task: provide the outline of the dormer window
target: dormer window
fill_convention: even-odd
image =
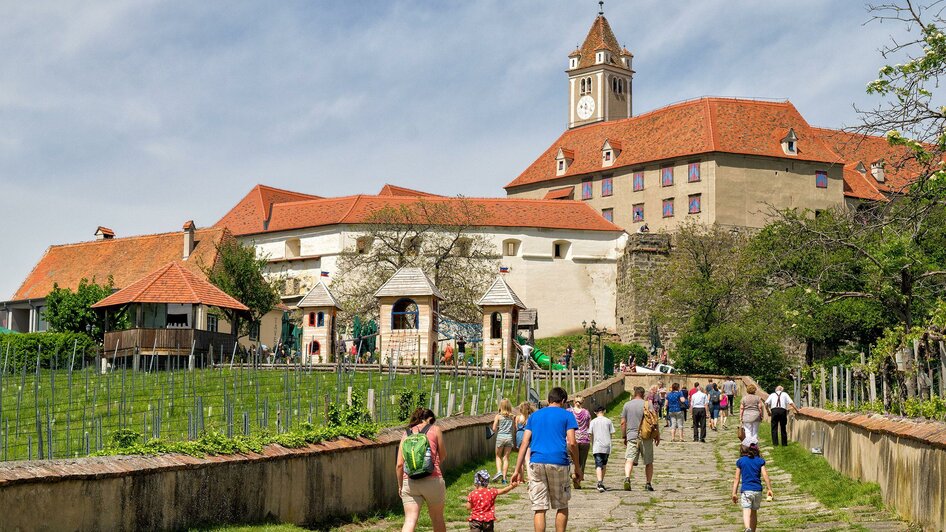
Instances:
[[[882,183],[885,181],[885,177],[884,160],[879,160],[871,163],[871,173],[874,178],[877,182]]]
[[[596,64],[600,64],[604,62],[605,52],[601,51],[597,52],[596,53]]]
[[[602,147],[602,167],[609,167],[613,165],[616,158],[620,155],[621,145],[618,141],[606,140]]]
[[[786,155],[797,155],[797,144],[798,138],[795,133],[793,128],[790,128],[787,135],[782,139],[781,144],[783,151]]]
[[[866,166],[862,163],[864,162],[858,162],[855,168],[856,171],[863,176],[866,176],[867,171]]]
[[[560,148],[556,156],[556,175],[560,176],[565,174],[567,172],[568,168],[574,159],[574,151],[563,148]]]

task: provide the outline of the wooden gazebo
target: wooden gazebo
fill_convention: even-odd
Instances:
[[[237,340],[231,325],[209,310],[214,307],[248,312],[247,307],[186,267],[182,262],[174,261],[96,303],[91,307],[107,313],[124,313],[128,316],[129,328],[124,330],[106,330],[102,354],[107,358],[133,357],[133,367],[138,369],[140,356],[157,357],[159,366],[167,366],[172,357],[195,355],[199,365],[211,351],[217,357],[223,355],[229,356]]]

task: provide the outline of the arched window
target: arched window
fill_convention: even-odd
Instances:
[[[309,345],[309,354],[312,355],[318,355],[320,352],[320,345],[318,341],[313,340]]]
[[[324,314],[323,312],[319,312],[317,313],[317,317],[316,326],[319,327],[323,327],[324,325]]]
[[[585,94],[585,80],[583,77],[580,81],[580,94],[583,95]]]
[[[289,259],[293,258],[297,258],[301,256],[301,246],[300,239],[296,238],[286,240],[285,246],[285,250],[284,254],[285,258]]]
[[[308,325],[311,326],[315,326],[316,322],[316,317],[314,312],[310,312],[308,316]]]
[[[592,93],[592,79],[591,77],[587,77],[586,80],[587,93]]]
[[[491,332],[490,337],[493,339],[497,339],[502,338],[502,316],[500,312],[494,312],[491,314],[490,325]]]
[[[419,314],[417,304],[411,299],[407,298],[403,298],[394,303],[392,310],[392,329],[397,330],[414,329],[418,329],[418,316]]]

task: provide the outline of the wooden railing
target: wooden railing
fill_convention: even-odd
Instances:
[[[206,353],[212,345],[215,353],[219,352],[230,353],[237,339],[231,334],[190,329],[164,329],[138,328],[120,331],[110,331],[105,333],[104,344],[104,353],[106,357],[114,356],[117,348],[118,356],[132,354],[136,349],[143,354],[149,354],[153,352],[160,354],[189,354],[193,346],[195,353]]]

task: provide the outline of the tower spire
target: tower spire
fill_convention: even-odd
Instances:
[[[604,2],[603,0],[599,0],[599,10],[598,14],[599,16],[603,16],[604,13],[603,8]]]

